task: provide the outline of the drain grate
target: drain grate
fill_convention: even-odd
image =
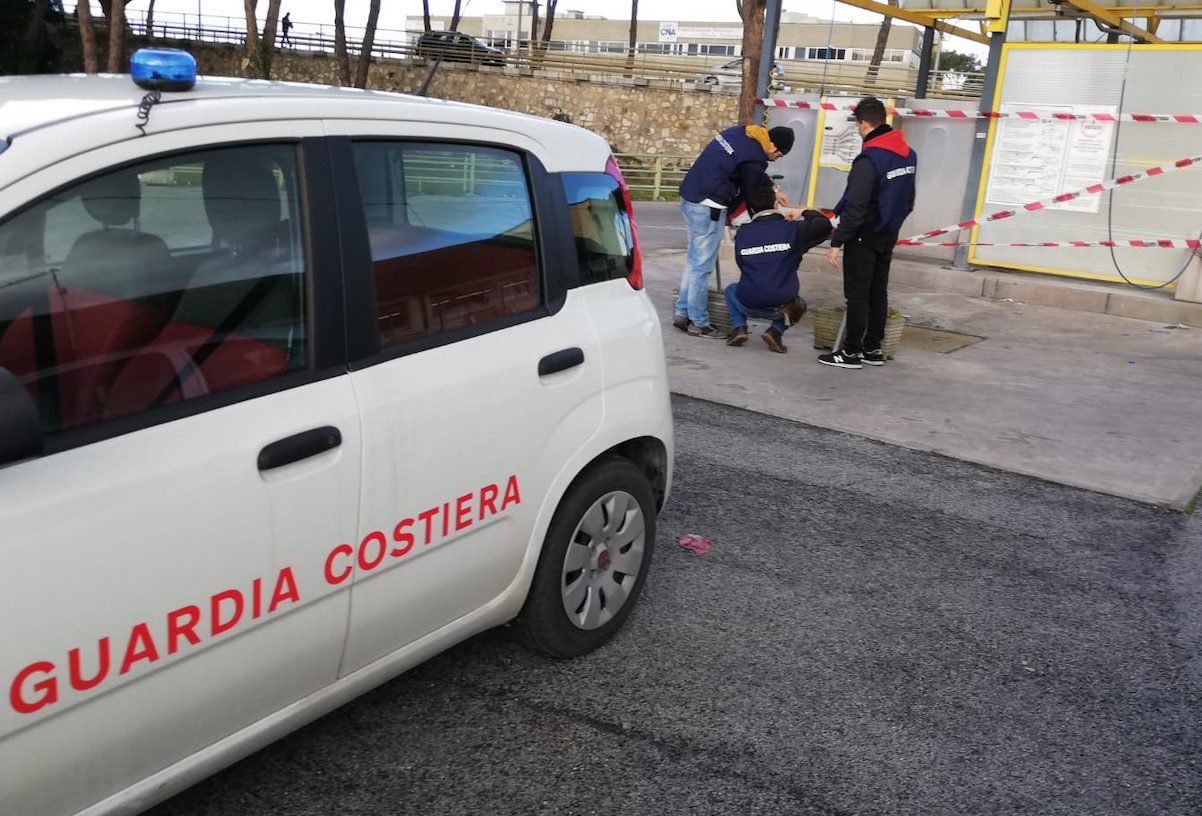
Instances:
[[[982,341],[983,337],[942,330],[926,328],[912,325],[906,325],[899,344],[903,348],[912,348],[930,352],[948,354]]]

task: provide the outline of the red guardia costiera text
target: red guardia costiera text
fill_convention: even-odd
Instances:
[[[120,637],[105,635],[84,647],[69,648],[63,660],[36,660],[17,671],[9,684],[8,703],[14,712],[30,715],[58,702],[67,689],[86,693],[144,666],[158,662],[259,619],[270,616],[300,602],[301,596],[292,567],[284,567],[271,579],[254,578],[246,588],[229,588],[211,595],[205,601],[187,604],[169,611],[152,626],[150,621],[138,623]],[[477,524],[482,524],[522,501],[516,476],[511,475],[504,486],[491,484],[398,521],[388,533],[381,530],[369,532],[355,546],[342,542],[329,551],[323,565],[323,576],[328,586],[342,585],[356,572],[369,573],[389,561],[396,561],[421,548],[447,540]]]

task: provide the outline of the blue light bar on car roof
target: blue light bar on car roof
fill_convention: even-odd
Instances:
[[[131,58],[131,75],[134,82],[143,89],[166,91],[188,91],[194,86],[197,74],[195,58],[191,54],[178,49],[164,48],[143,48],[134,52]]]

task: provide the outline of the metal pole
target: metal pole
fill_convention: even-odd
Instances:
[[[767,0],[756,86],[756,94],[758,99],[766,98],[768,94],[768,88],[772,79],[772,68],[775,63],[775,52],[782,10],[781,0]],[[764,106],[757,104],[754,110],[753,118],[756,123],[764,121]]]
[[[935,27],[928,27],[924,29],[919,61],[915,97],[919,99],[925,99],[928,94],[929,77],[931,69],[932,53],[934,49]]]
[[[975,214],[976,202],[984,160],[986,141],[990,119],[978,119],[976,126],[976,135],[970,159],[970,164],[962,207],[962,221],[971,220]],[[998,73],[1003,45],[1005,44],[1006,32],[1002,31],[992,34],[989,45],[990,49],[983,84],[979,110],[986,111],[991,109],[998,79]],[[953,266],[958,269],[967,269],[967,259],[968,249],[967,242],[961,242],[956,246]]]

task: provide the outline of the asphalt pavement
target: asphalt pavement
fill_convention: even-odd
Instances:
[[[684,250],[687,242],[687,233],[678,201],[665,202],[637,201],[633,204],[641,251],[645,253],[652,253],[664,250]]]
[[[1202,519],[716,404],[676,397],[677,476],[673,499],[660,519],[655,562],[638,610],[612,644],[582,659],[560,663],[523,651],[500,629],[461,645],[158,807],[153,816],[304,814],[774,814],[932,816],[979,814],[1062,814],[1066,816],[1182,816],[1202,812],[1202,659]],[[681,533],[698,533],[714,542],[708,555],[695,555],[675,545]]]

